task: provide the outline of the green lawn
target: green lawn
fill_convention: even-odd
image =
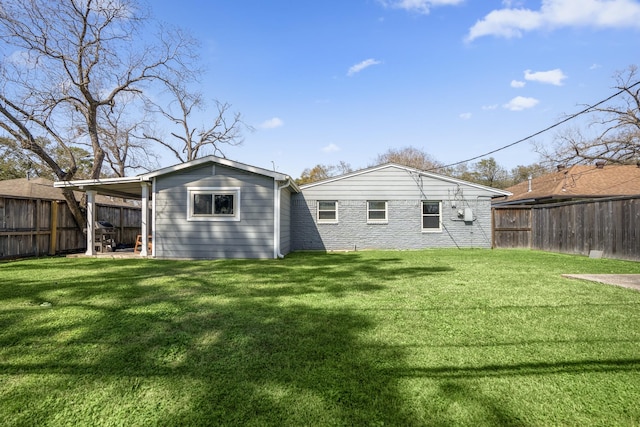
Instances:
[[[0,264],[0,425],[170,426],[175,425],[403,425],[467,426],[640,425],[640,292],[606,285],[560,278],[561,273],[640,273],[640,263],[627,262],[526,251],[430,250],[422,251],[380,251],[327,254],[295,253],[282,260],[250,261],[185,261],[78,259],[50,258]]]

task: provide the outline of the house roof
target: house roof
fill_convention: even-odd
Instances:
[[[396,168],[404,170],[410,173],[417,174],[452,183],[469,186],[488,191],[488,192],[493,193],[497,196],[508,196],[512,194],[509,191],[493,188],[447,176],[417,169],[394,163],[387,163],[372,167],[333,177],[323,180],[300,186],[301,191],[302,190],[329,183],[379,170],[391,168]]]
[[[277,181],[283,181],[288,182],[295,192],[300,191],[298,187],[288,175],[281,173],[214,156],[207,156],[202,158],[160,169],[133,177],[109,178],[90,180],[82,180],[59,182],[53,184],[57,187],[68,187],[81,190],[94,190],[101,194],[105,194],[120,197],[125,197],[137,199],[141,198],[142,188],[142,183],[149,182],[154,178],[209,163],[214,163],[257,174],[270,177]]]
[[[634,165],[607,165],[600,167],[593,165],[575,165],[540,177],[532,179],[529,187],[529,181],[525,181],[506,189],[514,194],[499,201],[499,203],[530,203],[571,199],[596,198],[635,195],[640,195],[640,168]]]
[[[64,200],[62,189],[54,187],[54,182],[44,178],[18,178],[20,179],[0,180],[0,196],[4,196],[24,198],[51,200]],[[121,199],[116,199],[106,196],[98,196],[95,201],[100,204],[116,206],[131,206],[131,204]],[[76,191],[74,193],[76,200],[80,201],[83,195],[82,192]]]

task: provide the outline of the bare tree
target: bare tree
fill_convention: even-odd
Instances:
[[[252,131],[254,129],[243,121],[240,113],[230,113],[231,104],[215,101],[216,111],[207,125],[193,126],[194,116],[206,110],[206,105],[201,94],[188,90],[186,86],[176,81],[165,80],[166,92],[170,98],[169,106],[164,107],[156,103],[150,104],[150,109],[162,117],[175,127],[170,133],[171,138],[166,139],[160,135],[149,132],[145,133],[145,137],[154,141],[168,149],[181,162],[186,162],[210,154],[225,157],[223,150],[224,146],[236,146],[242,144],[242,130]]]
[[[421,170],[428,170],[437,169],[443,166],[443,164],[424,151],[420,149],[411,146],[400,148],[399,149],[391,148],[376,157],[373,164],[371,166],[387,163],[394,163],[410,167]]]
[[[115,176],[121,177],[126,176],[128,170],[144,170],[148,171],[157,168],[159,164],[158,156],[152,149],[150,141],[142,136],[149,126],[150,120],[143,116],[132,120],[127,113],[128,103],[122,103],[114,108],[109,110],[100,124],[100,131],[105,151],[105,161]]]
[[[352,172],[353,170],[350,164],[341,160],[337,165],[328,165],[318,164],[311,168],[304,169],[300,177],[295,180],[298,185],[302,185],[323,180],[335,176]]]
[[[78,170],[77,159],[72,149],[80,134],[91,149],[92,163],[91,178],[99,178],[106,155],[100,124],[106,112],[111,111],[125,94],[129,97],[142,96],[146,84],[165,77],[168,72],[178,69],[183,78],[188,78],[189,72],[186,66],[193,51],[193,42],[180,32],[161,29],[151,45],[145,45],[143,34],[148,18],[135,0],[0,0],[0,51],[3,55],[0,73],[0,127],[17,141],[22,149],[33,153],[48,166],[59,180],[71,180]],[[84,225],[84,217],[71,192],[67,191],[65,196],[79,226]],[[64,152],[68,161],[64,167],[52,155],[53,148]],[[38,143],[42,138],[53,142],[49,147]]]
[[[570,128],[558,133],[552,146],[546,147],[539,143],[534,144],[534,149],[541,155],[543,162],[547,165],[591,163],[598,161],[617,164],[637,163],[640,159],[640,86],[638,66],[631,66],[626,70],[615,75],[616,84],[614,88],[621,92],[621,96],[614,98],[618,102],[595,107],[591,110],[592,118],[587,129]]]

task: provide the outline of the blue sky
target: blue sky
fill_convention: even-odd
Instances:
[[[201,89],[206,99],[229,102],[256,131],[245,134],[245,144],[225,150],[227,158],[279,171],[298,177],[304,168],[347,161],[354,168],[369,167],[376,156],[390,148],[418,147],[448,165],[500,148],[557,122],[565,114],[576,112],[613,94],[614,74],[633,64],[640,65],[640,0],[315,0],[205,0],[155,1],[151,5],[154,18],[185,28],[202,43],[201,54],[206,71]],[[492,155],[505,168],[531,164],[539,160],[528,141]],[[552,144],[554,131],[535,138],[538,143]],[[568,126],[585,127],[584,121],[574,120]],[[175,159],[165,156],[163,166],[175,163]]]

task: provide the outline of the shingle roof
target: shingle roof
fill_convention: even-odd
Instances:
[[[40,199],[51,200],[64,200],[62,189],[53,187],[53,181],[43,178],[18,178],[20,179],[0,180],[0,196],[5,196]],[[121,199],[113,198],[100,195],[96,195],[96,203],[105,205],[118,206],[127,206],[131,208],[132,204]],[[80,201],[84,194],[78,191],[74,191],[76,200]]]
[[[549,199],[553,200],[640,195],[640,167],[633,165],[607,165],[601,168],[591,165],[575,165],[569,168],[564,169],[531,180],[531,191],[529,191],[529,182],[525,181],[506,189],[514,194],[502,200],[499,203],[528,200],[538,200]]]

